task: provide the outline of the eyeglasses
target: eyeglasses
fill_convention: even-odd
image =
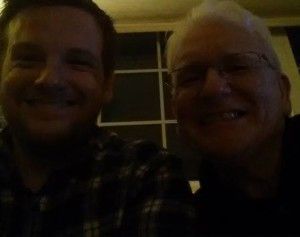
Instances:
[[[244,77],[249,73],[261,68],[268,67],[276,71],[276,67],[272,65],[268,59],[264,54],[260,54],[255,52],[247,52],[245,53],[238,53],[230,54],[226,55],[216,62],[217,63],[204,65],[196,64],[191,64],[175,70],[170,73],[176,80],[176,87],[184,88],[191,87],[197,82],[202,82],[205,80],[208,69],[211,68],[215,69],[218,73],[218,74],[224,78],[240,78]]]

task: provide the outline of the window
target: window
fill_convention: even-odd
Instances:
[[[169,87],[164,83],[167,79],[167,71],[164,53],[166,40],[168,33],[161,32],[159,33],[154,32],[150,33],[120,33],[118,36],[118,51],[116,73],[116,81],[114,97],[111,103],[103,109],[99,120],[100,126],[106,127],[111,131],[118,133],[121,137],[127,140],[146,139],[153,141],[179,156],[189,160],[188,152],[180,141],[176,131],[176,121],[172,112],[171,103],[171,92]]]
[[[300,27],[288,27],[287,29],[286,27],[286,31],[288,35],[288,36],[293,52],[298,68],[299,73],[300,71],[300,43],[299,45],[300,39]]]

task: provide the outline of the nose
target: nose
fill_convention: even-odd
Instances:
[[[36,80],[35,81],[35,86],[40,87],[49,87],[64,88],[66,84],[65,78],[64,77],[64,73],[65,75],[63,68],[59,63],[50,62],[46,64],[45,65],[41,70]]]
[[[221,72],[214,68],[210,66],[207,70],[204,82],[203,82],[201,90],[201,95],[210,97],[211,96],[216,96],[230,94],[232,90],[229,82],[228,81]]]

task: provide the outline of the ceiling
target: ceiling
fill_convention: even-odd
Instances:
[[[202,0],[94,0],[99,6],[112,16],[116,24],[117,29],[127,28],[133,30],[136,28],[139,30],[148,30],[156,26],[156,28],[172,28],[176,22],[181,18],[193,7],[202,2]],[[300,25],[300,0],[237,0],[235,1],[256,14],[266,19],[268,25],[272,26],[291,25]],[[1,8],[3,0],[0,0],[0,8]]]
[[[185,15],[187,11],[202,2],[200,0],[95,0],[99,6],[112,16],[116,23],[116,25],[131,24],[158,23],[168,23],[176,21]],[[284,24],[300,24],[300,0],[235,0],[243,6],[256,14],[273,22],[284,21]]]

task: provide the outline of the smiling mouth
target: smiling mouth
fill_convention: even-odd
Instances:
[[[25,99],[25,103],[29,105],[30,106],[46,106],[63,107],[68,107],[76,105],[76,102],[73,100],[65,100],[59,99],[61,100],[53,99]]]
[[[201,116],[200,122],[203,124],[210,124],[220,122],[228,122],[238,120],[242,118],[246,115],[246,111],[238,110],[232,110],[234,111],[223,112],[209,113]]]

